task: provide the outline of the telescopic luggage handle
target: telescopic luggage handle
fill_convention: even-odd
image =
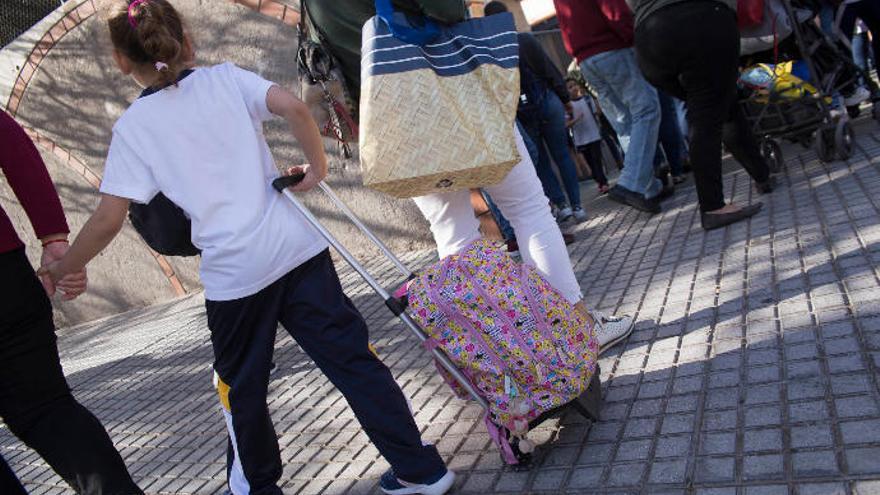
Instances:
[[[289,187],[297,184],[303,180],[305,174],[298,173],[273,179],[272,187],[286,196],[309,222],[343,258],[385,302],[386,306],[423,342],[427,341],[428,337],[418,323],[413,320],[406,311],[406,303],[392,296],[320,222],[299,200]],[[391,251],[385,244],[370,231],[324,181],[318,185],[330,199],[361,232],[369,238],[408,280],[415,276]],[[439,348],[433,347],[430,351],[434,357],[467,391],[472,398],[488,411],[488,402],[476,390],[470,381]]]

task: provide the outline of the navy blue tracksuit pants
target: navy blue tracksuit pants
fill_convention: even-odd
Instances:
[[[343,291],[328,251],[324,251],[256,294],[232,301],[205,301],[215,358],[214,368],[218,379],[218,390],[229,432],[228,479],[233,494],[282,494],[277,484],[282,472],[278,443],[266,403],[270,368],[278,323],[284,327],[345,397],[368,436],[401,480],[418,481],[445,472],[445,466],[435,447],[422,445],[420,435],[403,395],[388,369],[369,349],[367,327],[362,317]]]

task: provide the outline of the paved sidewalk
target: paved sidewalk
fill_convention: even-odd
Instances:
[[[700,229],[693,188],[688,184],[666,206],[662,216],[651,218],[597,198],[587,205],[591,220],[579,226],[571,255],[589,304],[605,311],[636,313],[640,322],[632,338],[601,359],[605,400],[602,420],[591,429],[575,413],[548,423],[533,435],[540,444],[535,468],[524,473],[505,469],[479,420],[480,408],[454,399],[417,343],[349,269],[342,269],[343,282],[371,325],[374,344],[413,402],[417,421],[459,474],[457,493],[518,493],[791,494],[880,494],[880,394],[877,371],[880,359],[880,129],[875,122],[859,121],[857,151],[848,163],[821,164],[812,150],[786,146],[788,161],[778,191],[759,199],[741,169],[731,167],[725,182],[738,202],[765,201],[765,210],[751,221],[707,234]],[[223,493],[225,432],[211,384],[211,352],[201,302],[198,296],[61,332],[61,345],[66,370],[77,396],[102,419],[138,481],[150,493]],[[285,493],[342,495],[375,492],[375,480],[386,467],[357,425],[344,401],[285,334],[280,333],[269,402],[283,449]],[[33,493],[66,493],[59,479],[5,430],[0,430],[0,449]],[[390,284],[394,277],[391,265],[377,260],[370,264]],[[432,253],[409,253],[406,260],[417,265],[431,261]]]

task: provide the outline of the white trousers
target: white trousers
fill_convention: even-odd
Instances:
[[[519,131],[515,129],[517,148],[522,159],[500,183],[484,188],[513,227],[523,261],[533,266],[570,302],[575,303],[582,299],[582,293],[573,271],[572,265],[559,228],[551,212],[549,204]],[[440,259],[459,252],[480,237],[479,223],[472,208],[468,189],[446,193],[437,193],[413,198],[416,204],[430,224]]]

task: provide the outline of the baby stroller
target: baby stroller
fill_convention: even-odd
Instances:
[[[880,118],[880,108],[876,100],[877,88],[872,78],[852,61],[851,52],[844,46],[827,37],[814,21],[817,13],[816,5],[809,3],[792,4],[791,0],[764,0],[764,18],[760,25],[742,30],[742,61],[745,69],[740,78],[741,104],[754,133],[772,170],[779,170],[784,162],[779,142],[782,138],[807,146],[814,145],[820,160],[827,162],[836,159],[846,160],[852,153],[854,136],[852,128],[847,119],[834,119],[831,109],[832,98],[836,95],[846,97],[855,93],[862,83],[866,84],[872,97],[874,118]],[[760,64],[757,71],[766,73],[764,77],[757,77],[755,64]],[[854,113],[858,108],[857,103],[849,110]]]

